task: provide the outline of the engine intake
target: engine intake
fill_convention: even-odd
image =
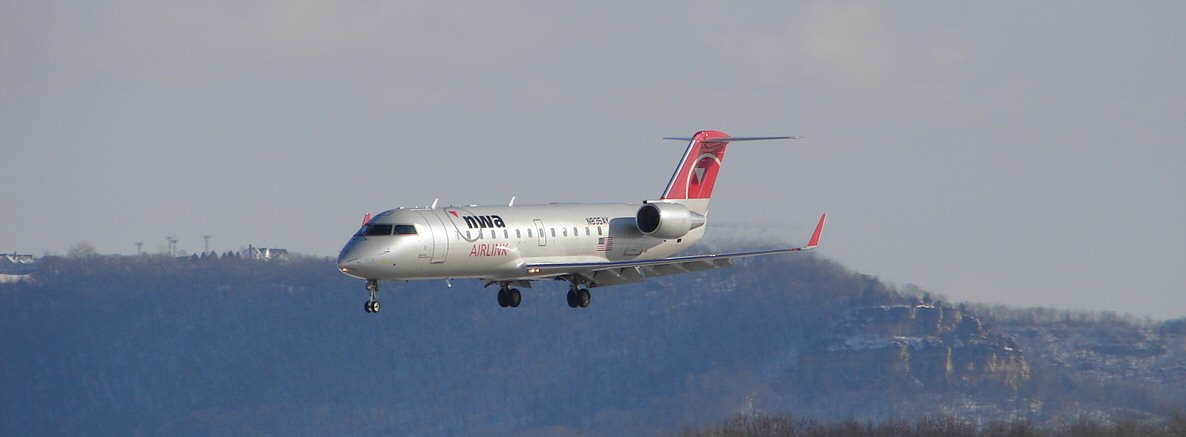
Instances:
[[[686,235],[689,231],[705,224],[705,216],[692,211],[683,205],[675,203],[644,203],[636,213],[636,223],[638,228],[642,233],[656,238],[669,239],[678,238]]]

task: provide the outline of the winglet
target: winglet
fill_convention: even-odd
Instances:
[[[371,212],[370,214],[369,212],[365,214],[363,219],[362,224],[365,225],[371,220]]]
[[[789,249],[792,251],[796,251],[809,250],[817,248],[821,237],[826,217],[826,213],[822,214],[807,245],[803,247]]]
[[[818,247],[819,242],[823,229],[826,217],[826,213],[823,213],[820,218],[809,242],[806,248],[811,249]]]

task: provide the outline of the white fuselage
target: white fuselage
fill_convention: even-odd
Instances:
[[[532,274],[524,268],[525,264],[598,262],[663,258],[685,249],[702,237],[706,226],[696,227],[680,238],[662,239],[642,234],[635,222],[639,204],[549,204],[498,207],[482,206],[431,208],[402,208],[385,211],[372,218],[343,248],[338,258],[338,264],[344,273],[358,278],[386,280],[458,278],[478,278],[497,281],[530,278]],[[384,225],[392,225],[390,233]]]

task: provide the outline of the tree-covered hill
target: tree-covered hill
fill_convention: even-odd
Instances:
[[[940,413],[973,419],[1074,420],[1076,415],[1157,417],[1183,401],[1181,387],[1154,386],[1174,373],[1149,370],[1136,379],[1121,375],[1108,379],[1046,356],[1065,321],[1056,317],[1025,324],[1008,311],[960,307],[926,296],[906,296],[874,278],[853,273],[832,262],[808,255],[746,261],[731,269],[661,278],[640,284],[594,290],[593,306],[576,310],[566,307],[563,283],[544,283],[523,291],[523,305],[516,309],[498,308],[494,289],[483,289],[476,281],[392,283],[383,283],[381,314],[364,314],[362,283],[339,274],[330,260],[297,256],[283,263],[216,257],[187,259],[87,255],[80,258],[45,258],[31,280],[0,285],[0,435],[120,434],[238,435],[248,433],[299,435],[628,435],[665,433],[719,422],[737,414],[788,413],[823,421],[888,419]],[[1182,366],[1186,334],[1172,324],[1118,320],[1117,329],[1143,330],[1148,349],[1098,349],[1104,358],[1131,352],[1153,359],[1130,359],[1131,366]],[[1124,394],[1108,398],[1104,389]]]

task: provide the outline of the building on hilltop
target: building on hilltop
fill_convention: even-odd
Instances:
[[[268,248],[249,246],[244,254],[244,258],[260,260],[276,260],[283,261],[288,259],[288,252],[286,249],[278,248]]]
[[[36,270],[39,260],[35,259],[33,255],[29,254],[19,254],[15,253],[0,255],[0,279],[5,280],[19,280],[25,278]]]

